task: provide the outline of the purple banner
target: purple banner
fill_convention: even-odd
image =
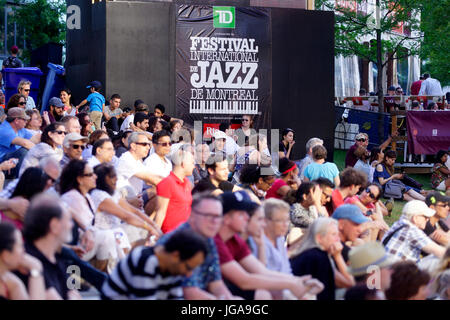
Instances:
[[[416,154],[435,154],[440,150],[448,150],[450,143],[450,111],[408,111],[407,114],[408,149],[409,153]]]

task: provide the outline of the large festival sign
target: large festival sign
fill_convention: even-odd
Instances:
[[[192,124],[197,120],[201,120],[203,124],[203,130],[209,135],[215,130],[221,122],[240,119],[245,114],[255,115],[255,121],[256,127],[270,127],[271,85],[271,68],[270,9],[260,8],[244,8],[216,6],[177,5],[176,34],[176,93],[177,115]]]

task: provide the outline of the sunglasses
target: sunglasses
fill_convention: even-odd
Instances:
[[[59,135],[65,134],[64,135],[68,133],[65,131],[57,130],[59,131],[52,131],[58,134]]]
[[[20,102],[17,104],[22,105],[26,105],[26,102]]]
[[[359,139],[358,139],[355,141],[364,142],[367,140],[363,138]]]
[[[151,144],[146,142],[134,142],[138,145],[143,146],[151,146]]]
[[[44,171],[43,176],[45,180],[51,180],[51,181],[53,185],[56,181],[57,180],[53,178],[46,173]]]
[[[160,145],[164,147],[171,146],[172,144],[172,142],[166,142],[162,143],[158,143],[156,144]]]
[[[86,146],[84,145],[71,145],[72,148],[76,150],[79,150],[77,149],[81,148],[81,150],[85,150]]]
[[[29,89],[22,89],[23,91],[28,92],[31,90]]]
[[[377,197],[371,192],[369,188],[366,188],[365,192],[366,190],[366,192],[370,197],[371,198],[374,200],[377,200]]]

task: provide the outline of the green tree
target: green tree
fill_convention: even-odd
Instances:
[[[440,80],[443,86],[450,85],[450,22],[448,18],[448,11],[450,7],[450,0],[424,0],[422,4],[421,17],[422,17],[421,28],[424,33],[424,39],[420,56],[424,62],[423,71],[428,72],[432,75],[432,77]]]
[[[27,2],[16,0],[15,2],[22,5],[15,10],[14,20],[21,26],[26,28],[26,41],[27,47],[22,54],[22,58],[26,61],[29,59],[31,51],[50,42],[65,44],[66,28],[64,19],[66,12],[66,4],[65,0],[34,0]]]

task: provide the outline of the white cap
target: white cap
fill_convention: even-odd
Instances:
[[[413,216],[422,215],[426,216],[427,217],[431,217],[435,215],[435,210],[432,209],[427,206],[424,201],[418,200],[411,200],[404,205],[402,212],[403,215],[410,220]]]
[[[217,130],[213,135],[214,139],[226,139],[227,137],[227,136],[223,131]]]

